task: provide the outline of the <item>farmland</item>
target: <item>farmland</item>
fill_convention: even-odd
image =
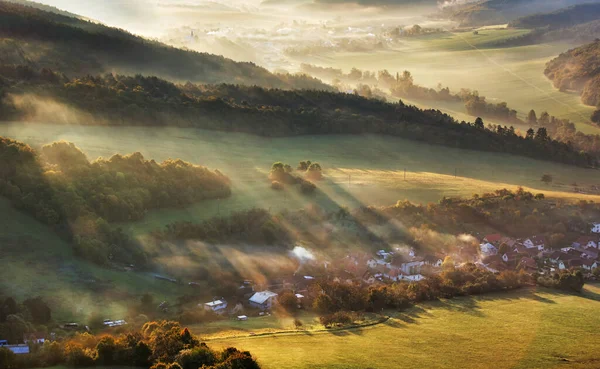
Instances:
[[[471,32],[443,33],[407,39],[402,47],[398,49],[367,53],[335,53],[313,57],[300,58],[297,62],[305,62],[327,67],[342,68],[347,72],[353,67],[365,70],[389,70],[392,74],[406,70],[411,71],[417,84],[434,88],[440,83],[455,91],[465,88],[477,90],[491,102],[499,102],[506,101],[510,107],[521,113],[521,118],[531,109],[535,109],[538,113],[545,110],[556,117],[573,120],[581,132],[599,134],[600,129],[584,122],[589,122],[589,118],[594,109],[581,103],[578,94],[559,92],[543,74],[546,63],[561,53],[573,47],[572,43],[553,43],[514,47],[501,47],[493,46],[499,41],[520,35],[528,31],[511,29],[480,29],[476,35]],[[458,113],[466,113],[460,102],[449,106],[442,106],[442,110],[461,119],[466,119]],[[422,106],[438,108],[439,102],[421,102]]]
[[[85,151],[90,158],[107,157],[117,153],[123,154],[139,151],[148,159],[163,160],[169,158],[178,158],[221,170],[232,179],[233,196],[222,200],[210,200],[182,209],[169,209],[150,212],[142,221],[122,225],[137,233],[144,233],[178,220],[197,220],[253,207],[261,207],[277,211],[287,208],[298,208],[314,202],[328,209],[344,206],[353,208],[362,205],[388,205],[404,199],[422,203],[439,201],[443,196],[466,196],[503,187],[523,186],[552,197],[598,200],[598,196],[572,193],[574,181],[581,188],[599,184],[597,171],[502,154],[478,152],[429,145],[391,137],[330,135],[283,138],[266,138],[242,134],[216,132],[182,128],[156,128],[151,130],[141,127],[114,128],[98,126],[89,127],[69,125],[35,124],[0,124],[0,135],[16,138],[37,147],[53,141],[64,140],[73,142]],[[266,177],[272,162],[282,161],[294,164],[307,159],[320,162],[325,169],[326,179],[319,183],[320,191],[313,197],[302,196],[296,191],[273,192]],[[554,182],[549,186],[539,181],[543,173],[553,174]]]
[[[214,347],[226,347],[232,345],[251,351],[265,368],[308,368],[317,366],[323,368],[395,368],[399,367],[416,368],[444,368],[448,367],[475,368],[489,367],[492,362],[495,368],[544,368],[568,366],[572,368],[591,368],[599,365],[595,349],[600,342],[595,331],[600,321],[596,312],[600,304],[600,287],[596,285],[587,285],[582,295],[569,295],[543,289],[536,290],[530,289],[503,294],[493,294],[480,297],[454,299],[422,304],[402,313],[391,313],[392,318],[385,323],[367,328],[342,331],[320,332],[302,332],[280,335],[210,340],[210,345]]]

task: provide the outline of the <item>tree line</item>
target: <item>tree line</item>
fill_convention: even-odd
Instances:
[[[259,365],[248,351],[241,351],[232,347],[221,350],[212,349],[202,342],[186,328],[182,328],[179,323],[171,321],[152,321],[144,324],[139,330],[133,330],[117,335],[103,335],[97,336],[86,333],[78,333],[70,338],[58,341],[47,341],[40,345],[33,345],[31,354],[16,355],[6,348],[0,347],[0,361],[5,369],[24,369],[65,365],[76,368],[118,366],[158,369],[258,369]]]
[[[75,252],[80,256],[99,264],[114,262],[144,264],[145,256],[138,244],[118,228],[111,227],[110,223],[142,219],[149,210],[170,207],[181,207],[207,199],[228,197],[231,193],[229,179],[217,170],[213,171],[181,160],[167,160],[161,163],[145,159],[139,152],[124,156],[117,154],[108,159],[99,158],[91,163],[84,153],[72,143],[58,142],[44,146],[39,152],[25,144],[11,139],[0,137],[0,194],[8,198],[14,206],[50,226],[73,243]]]
[[[117,125],[135,124],[192,126],[205,129],[251,133],[271,137],[317,134],[378,134],[395,136],[435,144],[476,150],[508,153],[581,166],[596,166],[597,158],[545,135],[538,140],[511,134],[499,133],[475,123],[459,122],[438,110],[424,110],[402,103],[390,103],[349,94],[314,90],[301,90],[291,91],[232,85],[176,85],[155,77],[107,75],[74,79],[64,83],[41,80],[41,72],[34,72],[30,82],[17,84],[14,79],[4,93],[19,94],[30,93],[58,100],[95,116],[88,123],[105,123]],[[5,99],[1,109],[3,119],[26,119],[31,112]]]

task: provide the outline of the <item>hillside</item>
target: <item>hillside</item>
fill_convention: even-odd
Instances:
[[[600,3],[589,3],[576,5],[548,13],[540,13],[522,17],[512,22],[508,25],[512,27],[529,28],[538,28],[547,27],[551,29],[566,28],[593,21],[600,19]]]
[[[594,2],[593,0],[495,0],[481,0],[473,2],[456,2],[456,5],[449,6],[443,9],[442,15],[459,23],[460,26],[480,26],[509,23],[517,18],[537,13],[554,11],[572,5]]]
[[[38,72],[26,67],[3,66],[0,70],[0,75],[5,77],[5,103],[0,108],[0,120],[36,120],[57,121],[70,114],[78,118],[66,123],[125,125],[186,126],[215,130],[250,133],[269,137],[320,134],[378,134],[394,136],[440,145],[486,151],[509,153],[582,166],[594,166],[596,162],[595,154],[580,153],[568,145],[549,138],[545,128],[540,128],[536,135],[533,130],[528,138],[517,135],[513,128],[487,129],[482,121],[477,124],[459,122],[437,110],[424,110],[402,103],[389,103],[352,94],[307,90],[290,91],[228,85],[177,85],[154,77],[109,75],[71,80],[47,70]]]
[[[600,105],[600,41],[593,42],[570,50],[560,55],[548,63],[544,72],[547,77],[553,82],[554,86],[562,91],[576,91],[581,93],[582,102],[587,105],[596,106]]]
[[[260,85],[281,88],[307,88],[332,89],[319,81],[303,76],[276,75],[252,63],[238,62],[220,56],[174,48],[158,42],[145,39],[131,34],[126,31],[68,16],[10,2],[0,1],[0,62],[10,64],[25,64],[39,68],[50,68],[70,76],[76,76],[114,72],[135,74],[139,73],[157,75],[170,80],[179,81],[191,81],[197,83],[218,83],[222,82]]]

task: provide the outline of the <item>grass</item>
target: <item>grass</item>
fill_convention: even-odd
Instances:
[[[389,205],[404,199],[422,203],[439,201],[443,196],[466,196],[503,187],[515,188],[519,185],[558,198],[600,200],[600,196],[574,194],[570,185],[575,181],[582,189],[598,183],[598,171],[502,154],[470,151],[430,145],[392,137],[370,136],[309,136],[271,139],[247,135],[178,128],[169,129],[133,127],[120,128],[27,124],[0,125],[0,134],[19,139],[36,146],[62,139],[76,143],[92,158],[120,153],[141,152],[148,158],[159,160],[176,157],[223,171],[233,179],[233,196],[227,199],[202,202],[184,209],[169,209],[150,212],[142,221],[121,225],[138,235],[180,220],[197,221],[236,210],[261,207],[277,211],[287,208],[298,208],[314,202],[332,210],[339,206],[357,207],[363,205]],[[271,163],[279,160],[293,164],[306,159],[319,161],[325,169],[326,179],[318,184],[320,191],[314,196],[306,197],[291,189],[283,192],[272,191],[266,178]],[[554,175],[554,184],[547,186],[539,181],[544,172]]]
[[[587,284],[583,295],[560,294],[546,289],[534,290],[530,289],[507,293],[486,295],[480,297],[455,299],[423,304],[403,313],[395,313],[386,323],[366,328],[327,332],[303,332],[295,334],[221,339],[211,341],[210,346],[217,348],[233,346],[250,351],[264,368],[399,368],[487,368],[492,365],[496,368],[591,368],[600,366],[600,356],[596,350],[600,340],[597,333],[600,317],[596,312],[600,306],[600,286]]]
[[[600,128],[589,124],[589,118],[595,107],[583,105],[578,94],[559,92],[543,74],[546,63],[563,52],[577,45],[562,42],[516,47],[493,47],[495,42],[521,34],[528,31],[511,29],[488,29],[479,31],[478,35],[468,32],[439,34],[407,39],[402,47],[389,51],[369,53],[339,53],[303,58],[298,62],[306,62],[328,67],[341,68],[348,72],[353,66],[365,70],[377,70],[388,69],[392,74],[406,70],[411,71],[417,84],[435,88],[439,82],[454,91],[458,91],[462,88],[476,89],[491,102],[506,101],[511,108],[515,109],[524,117],[530,109],[535,109],[538,115],[545,110],[557,117],[569,119],[576,123],[579,130],[585,133],[600,134]],[[465,110],[463,104],[454,104],[450,107],[446,106],[445,111],[454,115],[458,112],[464,114]],[[439,102],[421,102],[421,104],[438,109]],[[461,114],[458,119],[466,119]]]
[[[29,216],[12,208],[6,199],[0,198],[0,275],[0,291],[9,296],[13,296],[19,300],[36,296],[43,296],[53,306],[53,319],[59,322],[76,321],[81,323],[94,311],[105,313],[106,318],[119,319],[126,315],[127,304],[139,299],[144,292],[151,292],[159,299],[172,300],[183,293],[183,287],[175,286],[166,282],[156,280],[149,274],[127,272],[101,268],[76,258],[72,254],[70,246],[47,227],[39,223]]]

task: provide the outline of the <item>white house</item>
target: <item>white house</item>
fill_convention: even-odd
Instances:
[[[566,269],[566,265],[564,261],[563,260],[559,260],[558,262],[558,266],[559,270],[562,270]]]
[[[600,233],[600,223],[593,223],[592,226],[591,232],[594,233]]]
[[[267,310],[271,309],[272,305],[276,300],[278,294],[267,290],[266,291],[256,292],[249,300],[250,305],[256,308],[263,310]]]
[[[416,274],[414,275],[406,275],[402,276],[402,279],[410,281],[420,281],[426,278],[422,275],[420,274]]]
[[[481,245],[480,243],[480,248],[481,252],[484,256],[488,256],[495,255],[498,253],[498,249],[493,245],[490,243],[482,243]]]
[[[424,261],[420,259],[416,259],[411,261],[402,263],[400,268],[404,274],[411,275],[415,275],[420,273],[421,269],[421,268],[424,264]]]
[[[543,251],[545,247],[545,238],[542,236],[533,236],[533,237],[526,239],[522,244],[528,248],[534,248],[534,247],[541,251]]]
[[[204,308],[204,310],[208,311],[212,311],[216,313],[224,313],[228,305],[226,301],[224,300],[213,300],[215,301],[208,302],[203,304]]]

